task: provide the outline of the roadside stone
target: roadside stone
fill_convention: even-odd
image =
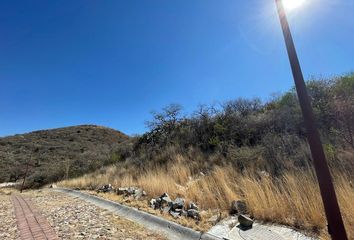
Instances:
[[[147,195],[146,192],[139,188],[133,187],[119,187],[116,191],[117,194],[120,195],[125,195],[123,196],[128,197],[132,196],[135,199],[137,200]]]
[[[137,189],[135,190],[133,195],[135,199],[139,199],[143,197],[145,195],[143,193],[145,192],[141,189]]]
[[[161,200],[167,203],[172,202],[172,201],[167,193],[165,193],[160,197],[161,199]]]
[[[172,203],[172,201],[167,193],[164,193],[164,194],[160,196],[161,201],[160,202],[160,207],[170,206]]]
[[[170,215],[174,217],[175,219],[180,217],[180,212],[170,211],[170,213],[169,211]]]
[[[149,202],[150,203],[150,207],[154,209],[156,209],[156,199],[152,198]]]
[[[182,209],[184,206],[184,202],[186,201],[182,198],[176,198],[172,203],[172,209],[174,210],[178,209]]]
[[[128,187],[127,192],[128,195],[134,195],[136,192],[137,188],[133,187]]]
[[[176,209],[172,211],[179,213],[180,214],[181,214],[183,210],[184,209]]]
[[[194,209],[190,209],[188,210],[187,211],[187,216],[197,220],[200,220],[201,218],[201,217],[198,210]]]
[[[238,217],[238,220],[241,227],[246,228],[252,228],[253,222],[254,221],[250,218],[242,214],[241,213]]]
[[[108,185],[104,185],[100,187],[97,191],[97,193],[101,192],[105,193],[113,191],[113,188],[111,184],[106,184]]]
[[[157,198],[155,204],[155,208],[153,209],[160,209],[161,207],[161,199],[159,198]]]
[[[117,192],[118,195],[124,195],[128,192],[128,188],[123,187],[119,187],[116,192]]]
[[[182,210],[181,212],[181,216],[186,217],[188,216],[188,212],[186,210]]]
[[[165,206],[167,207],[163,207],[162,210],[161,208],[162,212],[167,213],[171,210],[171,207],[169,206]]]
[[[192,209],[199,210],[199,208],[194,202],[190,202],[188,205],[187,209]]]

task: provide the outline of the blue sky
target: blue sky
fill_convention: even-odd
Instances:
[[[129,134],[145,132],[144,121],[150,118],[150,110],[158,110],[171,103],[183,104],[185,113],[190,113],[200,104],[219,102],[240,97],[260,97],[266,101],[272,93],[286,92],[293,84],[288,61],[273,0],[178,0],[173,0],[50,1],[0,1],[0,137],[34,130],[82,124],[99,124],[117,129]],[[289,13],[289,20],[305,77],[332,76],[354,71],[354,2],[350,0],[308,0],[306,5]]]

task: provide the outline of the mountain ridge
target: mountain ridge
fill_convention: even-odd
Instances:
[[[70,177],[78,176],[113,162],[112,153],[117,146],[129,138],[127,135],[117,130],[103,126],[86,124],[59,128],[37,130],[27,133],[11,135],[13,136],[0,137],[0,182],[11,181],[16,181],[23,178],[27,161],[29,161],[28,187],[34,187],[42,185],[52,181]]]

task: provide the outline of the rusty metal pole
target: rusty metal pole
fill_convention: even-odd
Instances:
[[[319,185],[328,225],[328,230],[333,240],[348,240],[346,233],[341,214],[336,195],[333,183],[320,138],[320,136],[316,125],[314,116],[307,91],[300,65],[290,30],[285,11],[283,5],[282,0],[275,0],[280,21],[284,37],[288,55],[296,88],[297,93],[302,112],[303,117],[307,132],[307,137],[309,144]]]
[[[24,186],[26,178],[28,173],[29,167],[29,165],[32,159],[32,157],[34,150],[34,144],[33,142],[32,147],[29,159],[27,159],[26,166],[25,174],[24,177],[23,182],[21,186],[20,193],[22,193]]]

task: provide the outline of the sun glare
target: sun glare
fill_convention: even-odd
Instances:
[[[283,0],[283,4],[284,8],[288,10],[292,10],[299,7],[304,4],[306,0]]]

